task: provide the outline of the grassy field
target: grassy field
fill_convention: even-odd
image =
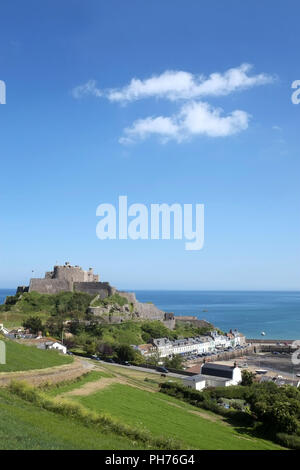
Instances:
[[[111,378],[114,376],[111,374],[99,371],[92,371],[75,380],[68,383],[68,382],[63,383],[59,383],[54,387],[53,385],[48,391],[47,389],[47,394],[53,397],[67,393],[79,388],[88,383],[96,381],[102,378],[102,377],[107,378]]]
[[[141,444],[137,445],[125,437],[120,437],[116,433],[102,432],[85,426],[75,420],[68,417],[60,416],[25,402],[17,397],[12,395],[4,389],[0,389],[0,450],[7,450],[38,449],[49,450],[56,449],[60,450],[65,449],[71,450],[80,449],[143,449]]]
[[[234,427],[230,425],[217,415],[183,403],[178,400],[159,393],[145,390],[124,384],[113,383],[108,387],[87,396],[72,397],[72,399],[77,400],[86,407],[95,411],[104,411],[123,422],[133,425],[142,429],[148,429],[152,434],[172,437],[184,443],[185,448],[224,450],[240,449],[247,450],[270,450],[280,449],[281,447],[271,442],[251,436],[247,429]]]
[[[274,450],[282,448],[272,442],[253,437],[246,428],[235,428],[218,415],[195,407],[158,392],[158,382],[165,380],[158,375],[116,367],[101,365],[94,370],[74,381],[64,383],[44,390],[49,399],[62,395],[70,402],[77,402],[93,412],[110,416],[118,422],[137,429],[149,431],[153,437],[173,438],[180,443],[182,449],[233,450]],[[132,440],[114,431],[106,431],[85,425],[68,414],[63,416],[26,401],[3,388],[0,392],[0,449],[135,449],[144,448],[141,441]],[[153,383],[144,381],[152,377]],[[100,389],[102,382],[106,382],[104,388]],[[72,395],[76,391],[77,395]]]
[[[26,346],[10,340],[4,340],[6,344],[6,364],[0,364],[0,372],[13,372],[47,368],[67,364],[73,362],[73,358],[69,356],[64,356],[53,350],[40,350],[33,346]]]

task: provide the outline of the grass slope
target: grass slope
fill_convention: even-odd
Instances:
[[[10,340],[4,340],[6,344],[6,364],[0,364],[0,372],[13,372],[47,368],[67,364],[73,362],[73,358],[69,356],[64,356],[53,350],[42,350],[32,346],[26,346]]]
[[[84,426],[77,421],[68,417],[64,417],[42,409],[24,401],[14,395],[10,395],[9,391],[0,389],[0,450],[6,450],[10,449],[17,450],[35,450],[39,449],[48,450],[56,449],[60,450],[65,449],[71,450],[80,449],[107,449],[111,450],[120,449],[139,449],[143,448],[140,443],[138,446],[129,439],[121,437],[114,433],[102,432]]]
[[[252,437],[243,429],[237,429],[223,422],[214,414],[214,420],[204,418],[198,415],[190,413],[188,409],[194,412],[202,412],[198,408],[182,406],[180,401],[163,397],[158,393],[152,393],[134,388],[126,385],[115,384],[103,390],[88,396],[76,397],[84,406],[97,411],[106,411],[116,418],[126,423],[148,429],[152,434],[172,437],[181,441],[189,448],[212,450],[256,450],[279,449],[281,447],[269,441]]]
[[[56,386],[51,386],[49,390],[47,390],[47,395],[54,397],[60,395],[67,393],[71,391],[79,388],[88,383],[96,381],[101,379],[102,377],[107,378],[112,378],[114,375],[103,372],[97,371],[91,371],[84,375],[73,381],[69,381],[61,383],[57,383]]]

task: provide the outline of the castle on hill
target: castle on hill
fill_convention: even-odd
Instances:
[[[100,282],[99,275],[94,274],[92,267],[86,271],[77,265],[73,266],[68,261],[62,266],[54,266],[53,270],[45,273],[45,278],[31,278],[28,286],[18,286],[17,293],[33,292],[34,291],[43,294],[56,294],[60,292],[80,292],[89,294],[95,296],[95,300],[99,298],[102,299],[117,294],[126,298],[128,303],[123,306],[114,305],[114,313],[110,312],[111,306],[95,306],[92,302],[89,311],[96,318],[100,321],[112,323],[119,323],[131,319],[135,320],[142,319],[162,321],[167,327],[173,329],[175,325],[174,313],[167,313],[159,309],[151,303],[144,303],[138,302],[134,293],[119,291],[107,282]]]
[[[109,285],[109,283],[99,281],[99,275],[94,274],[92,267],[88,271],[84,270],[78,265],[72,266],[68,261],[62,266],[54,266],[53,270],[45,273],[45,278],[31,278],[29,286],[19,286],[16,292],[30,292],[35,291],[44,294],[56,294],[62,291],[79,292],[84,292],[93,295],[99,295],[103,298],[116,292],[116,289]]]

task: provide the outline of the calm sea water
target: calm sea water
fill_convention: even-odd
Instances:
[[[249,338],[259,338],[263,330],[266,334],[265,338],[276,339],[300,339],[300,292],[273,292],[209,291],[135,291],[138,300],[142,302],[152,302],[159,308],[168,312],[173,312],[178,315],[194,315],[201,319],[206,319],[225,331],[236,328],[242,332]],[[15,289],[0,289],[0,303],[4,302],[6,296],[15,294]]]
[[[169,312],[173,312],[178,315],[194,315],[201,319],[205,319],[225,331],[236,328],[250,338],[260,338],[263,330],[266,334],[265,339],[300,339],[300,292],[278,292],[204,291],[136,291],[137,299],[142,302],[150,301],[163,310]]]

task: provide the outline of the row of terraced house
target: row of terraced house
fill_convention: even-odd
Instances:
[[[145,356],[149,356],[157,353],[160,357],[169,357],[175,355],[204,354],[220,349],[233,348],[240,345],[241,346],[246,344],[245,336],[236,330],[230,330],[230,332],[224,335],[219,334],[215,329],[208,334],[209,335],[175,340],[171,340],[167,338],[152,339],[151,344],[146,344],[134,347],[138,350]]]

